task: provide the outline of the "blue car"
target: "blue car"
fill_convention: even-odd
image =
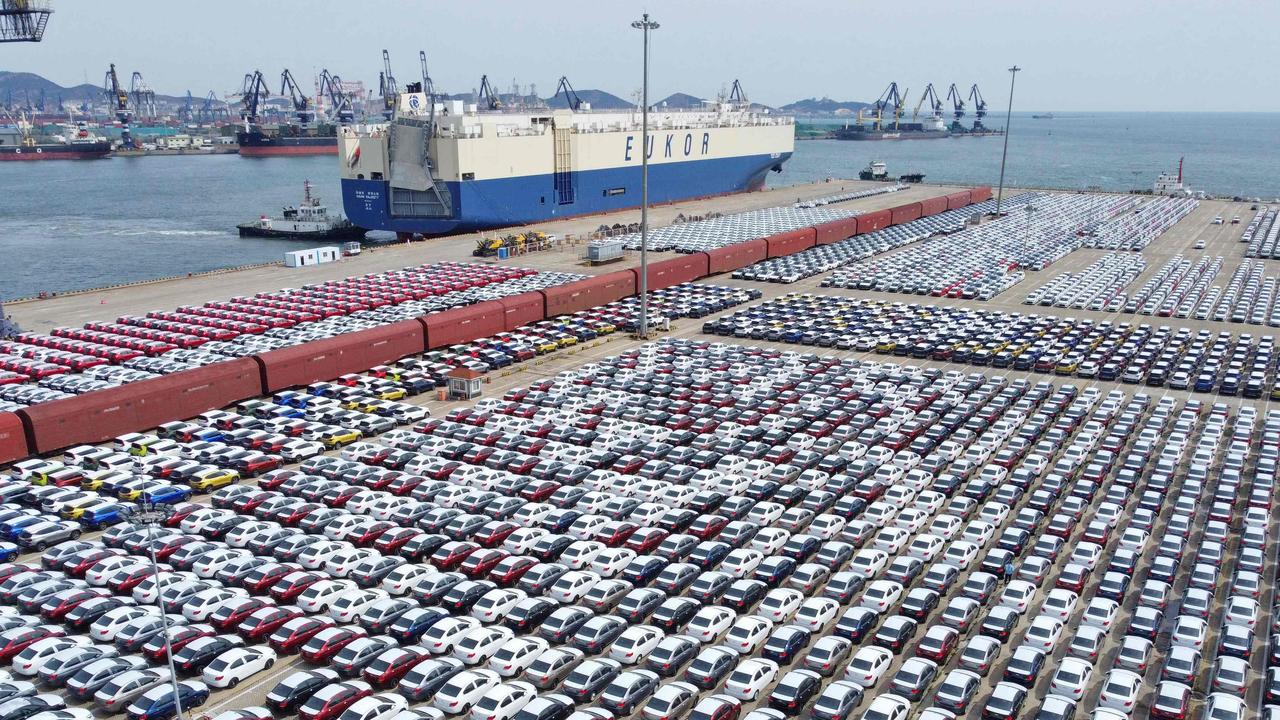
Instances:
[[[43,522],[47,519],[39,515],[27,515],[0,523],[0,538],[6,539],[10,541],[16,541],[23,530],[29,526]]]
[[[128,720],[169,720],[177,715],[177,709],[171,683],[164,683],[149,690],[135,700],[126,709]],[[209,688],[202,682],[189,680],[178,683],[178,700],[184,710],[200,706],[206,702],[210,693]]]
[[[185,502],[193,495],[191,489],[183,486],[170,485],[148,490],[142,493],[139,502],[143,504],[155,504]]]
[[[766,641],[760,654],[765,658],[781,664],[789,663],[800,654],[809,643],[811,636],[810,631],[796,625],[787,625],[775,631]]]
[[[874,628],[879,616],[873,611],[867,608],[858,607],[847,610],[838,621],[832,633],[857,643],[870,634]]]
[[[19,549],[16,544],[8,542],[0,542],[0,562],[11,562],[19,555]]]
[[[436,623],[449,615],[444,609],[435,607],[428,607],[424,608],[413,608],[398,618],[385,632],[403,643],[411,643],[415,642]]]
[[[193,442],[219,442],[224,440],[225,436],[223,432],[215,428],[203,428],[192,433]]]

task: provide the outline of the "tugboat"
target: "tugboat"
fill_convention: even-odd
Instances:
[[[887,171],[887,165],[881,161],[872,161],[866,168],[859,173],[859,179],[866,181],[876,181],[889,182],[893,181]],[[898,182],[903,183],[918,183],[922,182],[925,176],[921,173],[911,173],[902,175],[898,178]]]
[[[304,200],[298,207],[287,206],[282,209],[282,218],[273,218],[263,215],[258,220],[237,225],[240,237],[257,237],[332,240],[362,239],[367,230],[356,226],[342,216],[330,217],[326,206],[321,203],[318,197],[312,196],[310,181],[304,181]]]

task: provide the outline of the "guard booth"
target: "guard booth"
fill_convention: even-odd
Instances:
[[[449,396],[449,400],[468,400],[480,397],[484,374],[467,368],[460,367],[448,372],[447,377]]]

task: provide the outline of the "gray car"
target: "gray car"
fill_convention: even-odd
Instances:
[[[699,693],[698,688],[690,683],[682,682],[672,682],[661,686],[653,695],[643,708],[642,713],[646,720],[681,720],[692,708],[697,701]]]
[[[99,708],[109,713],[116,713],[128,706],[131,701],[151,688],[169,680],[168,672],[155,669],[130,670],[115,677],[100,688],[94,695],[94,699]]]

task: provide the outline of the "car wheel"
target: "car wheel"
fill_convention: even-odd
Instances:
[[[235,688],[239,683],[239,678],[232,678],[227,687],[229,688]]]
[[[81,535],[81,531],[77,530],[71,533],[70,537],[73,541],[74,540],[78,539]]]
[[[44,551],[47,547],[47,543],[43,542],[39,542],[34,545],[34,548],[38,551]]]
[[[265,665],[265,669],[267,669],[271,668],[274,664],[275,660],[271,658],[270,658],[266,660]]]

